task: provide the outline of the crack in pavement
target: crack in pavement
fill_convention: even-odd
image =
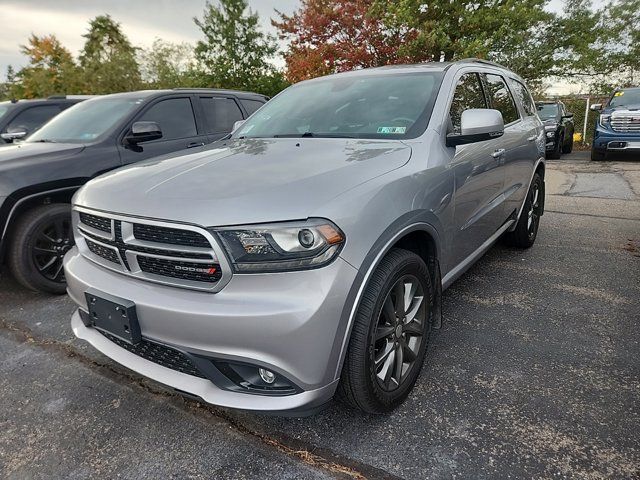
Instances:
[[[0,317],[0,331],[8,332],[17,340],[75,359],[116,383],[128,386],[133,385],[153,395],[179,401],[171,403],[176,408],[194,415],[210,415],[225,422],[238,433],[251,438],[309,466],[327,471],[339,477],[360,480],[373,479],[397,479],[401,478],[379,468],[340,456],[329,450],[306,444],[305,442],[285,437],[277,439],[259,431],[248,428],[231,415],[212,406],[162,388],[155,388],[143,377],[137,376],[126,369],[91,359],[69,343],[47,338],[37,338],[27,326],[8,322]]]

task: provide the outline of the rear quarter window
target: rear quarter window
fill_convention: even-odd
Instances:
[[[512,79],[512,85],[515,96],[519,103],[522,105],[526,115],[529,116],[533,116],[537,114],[537,109],[532,97],[526,86],[520,82],[516,80]]]

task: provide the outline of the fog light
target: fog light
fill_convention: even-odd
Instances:
[[[268,384],[272,384],[275,380],[275,374],[272,372],[268,370],[261,368],[259,368],[259,374],[261,378],[264,382]]]

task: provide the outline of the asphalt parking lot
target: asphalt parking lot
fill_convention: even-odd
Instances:
[[[640,162],[589,162],[585,153],[576,153],[548,163],[546,208],[536,246],[524,252],[497,245],[444,294],[444,327],[435,335],[421,376],[413,393],[398,411],[386,416],[365,416],[338,404],[313,417],[297,419],[266,416],[214,408],[175,394],[123,368],[74,338],[68,323],[73,307],[69,299],[28,292],[3,275],[0,291],[0,479],[41,478],[405,478],[640,478]]]

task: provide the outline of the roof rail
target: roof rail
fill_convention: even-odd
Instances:
[[[48,97],[47,96],[47,100],[53,100],[62,99],[66,99],[66,95],[52,95]]]
[[[466,58],[455,61],[457,62],[464,62],[479,63],[506,69],[508,68],[498,63],[482,59],[476,58]]]

